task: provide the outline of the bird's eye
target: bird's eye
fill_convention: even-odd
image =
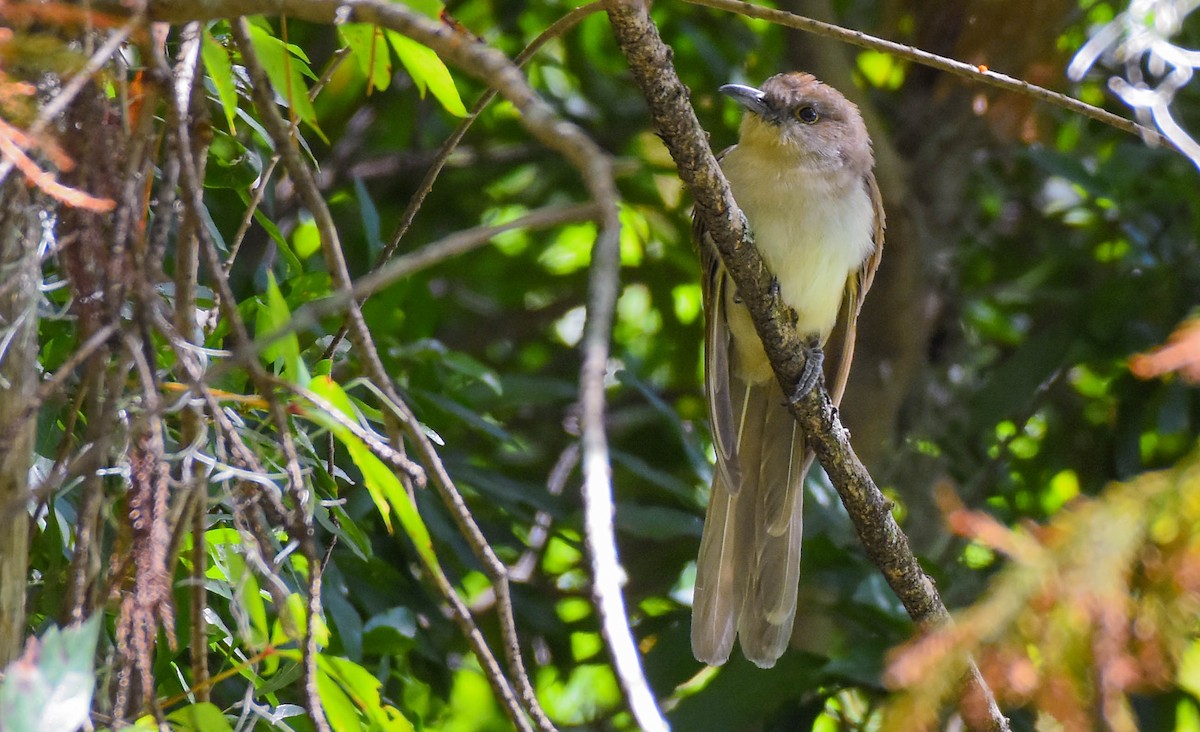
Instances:
[[[819,119],[819,114],[812,106],[805,106],[798,109],[795,114],[798,119],[806,124],[815,124]]]

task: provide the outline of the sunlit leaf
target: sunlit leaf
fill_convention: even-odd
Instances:
[[[317,686],[322,706],[333,729],[351,731],[368,729],[362,720],[354,703],[346,693],[326,671],[320,670],[317,675]]]
[[[467,117],[467,111],[462,102],[449,71],[434,51],[400,33],[389,30],[387,34],[392,46],[423,96],[427,89],[442,105],[451,114],[460,117]]]
[[[284,378],[300,386],[307,386],[310,380],[310,375],[300,353],[299,339],[293,331],[272,340],[270,344],[263,349],[263,355],[267,360],[281,365]],[[273,333],[287,327],[291,321],[291,314],[286,302],[275,281],[273,273],[268,272],[268,282],[265,302],[259,307],[256,328],[260,338],[271,339]]]
[[[218,707],[207,701],[194,704],[190,704],[167,715],[167,719],[172,723],[172,729],[182,732],[223,732],[227,730],[232,732],[233,728],[229,721]]]
[[[857,65],[860,72],[869,83],[877,88],[898,89],[903,85],[905,76],[905,66],[900,59],[892,55],[878,51],[870,50],[860,51],[857,57]]]
[[[311,217],[303,217],[296,225],[292,233],[292,246],[297,257],[301,259],[306,259],[320,251],[321,245],[320,235],[315,222]]]
[[[402,526],[430,571],[441,573],[440,563],[433,548],[430,535],[411,498],[393,471],[385,464],[355,435],[342,425],[330,419],[321,418],[319,411],[311,415],[329,429],[347,449],[352,459],[363,475],[363,480],[390,532],[391,528],[388,508],[394,511]],[[318,377],[311,382],[310,388],[350,419],[356,419],[350,399],[341,386],[328,377]]]
[[[290,641],[297,641],[307,636],[307,615],[306,600],[304,596],[298,593],[290,593],[287,598],[288,624],[278,620],[273,625],[271,637],[271,644],[276,647],[281,646]],[[330,637],[330,630],[323,617],[315,614],[313,635],[315,643],[320,649],[328,645]],[[296,637],[288,636],[287,629],[289,624],[296,632]]]
[[[271,83],[299,118],[313,129],[322,140],[328,141],[318,124],[316,111],[308,95],[308,89],[304,77],[315,78],[301,50],[292,44],[287,44],[256,24],[250,24],[250,36],[257,55]]]
[[[212,81],[225,114],[230,133],[236,134],[234,121],[238,104],[236,89],[234,83],[232,63],[227,49],[213,37],[210,30],[206,28],[203,32],[202,57],[208,77]]]
[[[213,563],[210,571],[222,571],[225,579],[234,591],[250,623],[248,630],[249,634],[245,641],[253,648],[260,648],[265,645],[270,635],[266,604],[262,596],[257,578],[252,573],[247,571],[246,563],[240,549],[243,537],[234,529],[214,529],[206,532],[206,542],[209,547]]]
[[[345,43],[350,46],[354,60],[368,81],[368,94],[374,89],[386,90],[390,83],[392,71],[390,51],[383,35],[384,31],[376,25],[356,23],[338,25],[338,32]]]
[[[551,274],[566,275],[589,266],[592,249],[595,243],[597,231],[595,224],[588,222],[561,227],[553,243],[540,254],[539,261]]]

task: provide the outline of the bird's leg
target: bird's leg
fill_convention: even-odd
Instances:
[[[812,336],[805,343],[803,349],[805,358],[805,362],[795,390],[792,395],[792,403],[798,402],[815,388],[823,372],[824,353],[817,336]]]

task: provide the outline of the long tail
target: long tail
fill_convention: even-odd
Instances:
[[[761,667],[772,667],[788,646],[796,608],[802,528],[803,477],[810,462],[798,426],[784,407],[783,393],[774,381],[749,386],[731,378],[730,403],[737,432],[736,466],[717,465],[700,549],[693,606],[692,644],[695,657],[714,666],[727,661],[736,635],[740,635],[745,656]]]

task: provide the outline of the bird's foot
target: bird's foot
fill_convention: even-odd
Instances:
[[[824,353],[817,338],[813,337],[808,340],[804,347],[805,363],[795,390],[792,395],[792,403],[799,401],[815,388],[823,373]]]

